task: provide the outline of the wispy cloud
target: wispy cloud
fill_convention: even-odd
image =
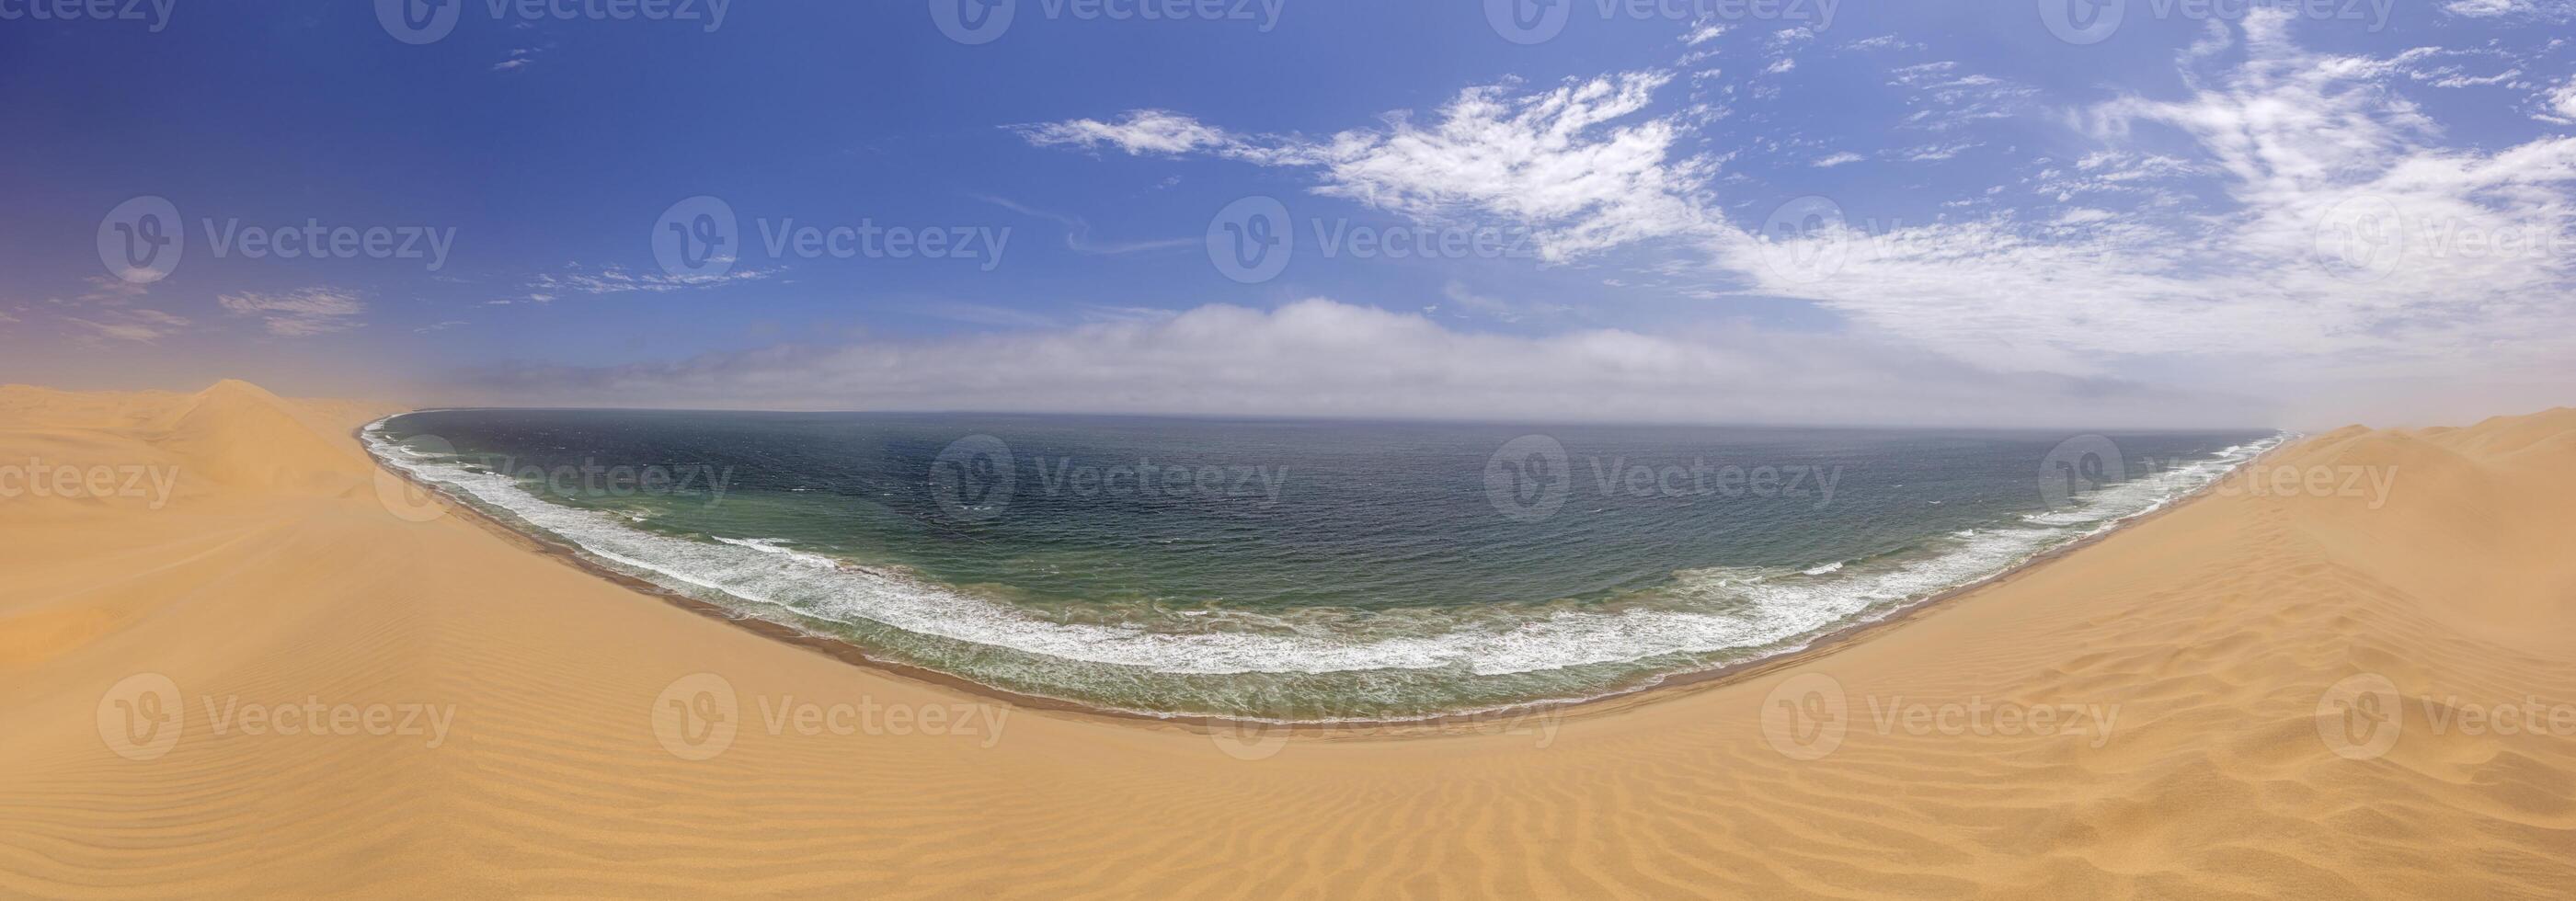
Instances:
[[[767,279],[773,276],[776,270],[735,268],[722,273],[692,273],[670,274],[647,272],[631,272],[620,266],[612,265],[593,271],[579,265],[557,274],[539,274],[524,286],[531,292],[518,300],[539,303],[550,302],[565,293],[599,295],[639,292],[658,293],[709,288]]]
[[[191,323],[188,319],[158,310],[146,309],[109,310],[94,314],[95,318],[68,316],[64,320],[85,330],[94,337],[145,343],[152,343],[176,333]]]
[[[356,294],[342,289],[316,287],[281,293],[248,292],[222,295],[218,298],[219,305],[231,315],[259,317],[270,334],[285,337],[305,337],[341,331],[363,326],[356,318],[365,312],[367,306]]]
[[[85,279],[87,290],[67,300],[59,297],[47,299],[50,304],[80,309],[79,315],[65,315],[64,321],[71,323],[89,340],[105,339],[143,343],[152,343],[175,334],[191,323],[187,318],[161,310],[132,307],[131,302],[148,294],[151,285],[105,276],[91,276]]]
[[[1714,163],[1702,157],[1680,155],[1675,145],[1685,126],[1673,118],[1641,116],[1670,73],[1651,71],[1572,80],[1548,90],[1524,93],[1515,82],[1467,89],[1424,122],[1408,114],[1390,114],[1382,127],[1347,130],[1324,140],[1236,135],[1166,111],[1136,111],[1123,121],[1151,123],[1138,134],[1120,137],[1090,119],[1020,130],[1037,145],[1106,143],[1161,153],[1204,152],[1263,165],[1314,169],[1321,174],[1312,191],[1427,220],[1482,218],[1535,229],[1542,258],[1559,262],[1630,242],[1687,233],[1703,222],[1699,193]]]
[[[507,58],[490,66],[492,71],[501,72],[519,71],[533,64],[541,48],[515,48],[508,51]]]

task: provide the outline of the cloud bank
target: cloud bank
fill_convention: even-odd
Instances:
[[[790,347],[704,356],[679,363],[600,368],[521,367],[483,373],[459,388],[457,402],[620,407],[1167,414],[1559,422],[1972,425],[2256,426],[2273,416],[2260,399],[2165,392],[2117,380],[2034,373],[2004,374],[1840,335],[1795,335],[1727,327],[1689,335],[1650,335],[1610,328],[1534,338],[1453,330],[1418,315],[1311,298],[1268,311],[1213,304],[1150,322],[1106,322],[1055,331],[994,334],[927,341],[885,340],[833,348]]]

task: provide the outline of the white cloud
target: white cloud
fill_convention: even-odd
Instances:
[[[1406,113],[1390,114],[1382,127],[1347,130],[1324,140],[1240,137],[1175,114],[1145,110],[1130,112],[1118,127],[1087,119],[1019,129],[1035,145],[1109,143],[1136,152],[1202,151],[1262,165],[1313,168],[1321,173],[1314,191],[1427,220],[1489,219],[1497,227],[1531,227],[1543,259],[1562,261],[1635,241],[1685,234],[1702,225],[1702,188],[1712,164],[1701,158],[1676,158],[1676,140],[1686,128],[1673,118],[1640,116],[1670,73],[1636,72],[1568,82],[1549,90],[1522,94],[1511,83],[1467,89],[1423,123]]]
[[[2549,21],[2564,21],[2576,15],[2576,4],[2563,0],[2449,0],[2440,7],[2451,15],[2473,18],[2526,18]]]
[[[1829,168],[1863,161],[1867,158],[1857,153],[1847,152],[1839,152],[1813,161],[1810,165],[1820,168]]]
[[[98,318],[66,317],[67,321],[88,330],[93,336],[145,343],[151,343],[173,334],[191,323],[185,318],[157,310],[145,309],[116,310],[112,309],[93,314]]]
[[[2543,96],[2544,112],[2535,114],[2535,118],[2565,124],[2576,124],[2576,78],[2572,78]]]
[[[1207,126],[1190,117],[1163,110],[1134,109],[1115,122],[1083,119],[1011,127],[1036,146],[1066,145],[1089,148],[1110,144],[1132,155],[1176,155],[1204,149],[1224,148],[1236,144],[1238,140],[1220,129]]]
[[[1653,71],[1575,82],[1534,94],[1504,84],[1469,90],[1424,125],[1403,114],[1324,142],[1231,138],[1207,153],[1319,170],[1315,190],[1420,218],[1499,214],[1549,224],[1548,258],[1560,260],[1665,238],[1701,253],[1664,271],[1707,278],[1706,287],[1673,286],[1686,296],[1779,296],[1817,303],[1875,341],[1928,349],[1998,371],[2109,372],[2209,373],[2203,385],[2271,379],[2285,391],[2351,378],[2465,380],[2490,372],[2550,372],[2576,349],[2563,327],[2576,305],[2576,255],[2564,224],[2576,201],[2576,138],[2543,137],[2518,145],[2463,146],[2448,140],[2435,116],[2396,90],[2463,76],[2435,63],[2480,54],[2424,48],[2382,58],[2305,51],[2290,39],[2284,13],[2259,9],[2234,27],[2217,21],[2181,56],[2183,93],[2165,97],[2128,96],[2031,122],[2069,126],[2055,141],[2092,145],[2074,162],[2038,161],[2017,187],[2049,204],[2034,212],[2012,209],[1999,184],[1966,217],[1775,237],[1768,223],[1717,219],[1715,160],[1683,154],[1713,117],[1654,116],[1648,97],[1666,78]],[[1984,118],[2028,117],[2032,89],[1935,61],[1892,70],[1890,86],[1907,92],[1918,109],[1904,124],[1942,131]],[[1947,139],[1890,155],[1909,160],[1944,160],[1978,144]],[[2398,225],[2394,242],[2373,218],[2384,211]]]
[[[641,292],[657,293],[706,288],[770,278],[776,270],[734,269],[721,273],[696,273],[664,274],[648,272],[636,273],[611,264],[593,273],[578,265],[561,274],[539,274],[526,285],[532,292],[523,299],[541,304],[553,300],[562,292],[596,295]]]
[[[1711,244],[1723,269],[1751,278],[1756,292],[1811,299],[1865,324],[1973,359],[2068,372],[2109,371],[2116,363],[2152,356],[2236,361],[2242,370],[2312,377],[2336,366],[2445,368],[2450,360],[2473,359],[2501,367],[2538,363],[2566,352],[2571,272],[2564,222],[2576,176],[2576,138],[2546,138],[2489,152],[2443,146],[2430,115],[2381,83],[2405,72],[2400,61],[2306,53],[2291,43],[2277,13],[2259,12],[2245,21],[2247,60],[2196,79],[2197,90],[2179,100],[2120,99],[2091,109],[2084,120],[2109,149],[2078,164],[2088,181],[2065,181],[2067,195],[2190,172],[2208,173],[2220,194],[2211,211],[2179,216],[2150,203],[2035,224],[2009,215],[1862,232],[1829,226],[1799,241],[1769,244],[1745,235],[1722,235]],[[2197,150],[2189,161],[2142,151],[2141,146],[2170,147],[2177,136]]]
[[[245,292],[218,296],[219,304],[232,315],[260,317],[269,334],[286,337],[304,337],[341,331],[362,326],[355,318],[365,312],[366,306],[355,294],[341,289],[316,287],[281,293]]]
[[[91,342],[101,338],[147,343],[175,334],[190,323],[186,318],[160,310],[132,307],[130,302],[147,295],[150,285],[106,276],[91,276],[84,279],[89,289],[67,301],[59,297],[47,298],[52,305],[81,308],[80,316],[66,316],[65,320],[80,328]]]

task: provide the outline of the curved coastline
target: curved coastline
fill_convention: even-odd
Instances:
[[[772,601],[743,597],[724,586],[672,576],[741,603],[740,607],[708,600],[615,565],[621,560],[527,522],[525,528],[442,485],[385,459],[370,434],[394,418],[435,409],[396,413],[360,426],[353,434],[380,470],[428,492],[478,524],[588,572],[675,605],[844,662],[1024,708],[1204,730],[1255,728],[1317,734],[1413,734],[1449,731],[1460,724],[1484,725],[1538,714],[1590,716],[1683,694],[1683,689],[1726,684],[1830,654],[1976,592],[2012,580],[2210,492],[2238,470],[2281,452],[2302,437],[2286,432],[2219,452],[2253,449],[2253,454],[2227,464],[2199,484],[2170,494],[2141,509],[2100,520],[2092,530],[2030,552],[1998,570],[1903,601],[1839,617],[1837,623],[1783,643],[1756,646],[1753,655],[1654,672],[1600,686],[1600,690],[1571,696],[1530,698],[1409,715],[1276,719],[1215,713],[1141,709],[993,684],[969,675],[883,656],[866,641],[794,621],[847,626],[845,622]],[[841,568],[889,579],[888,575],[842,560]],[[669,572],[634,560],[622,563],[671,576]],[[722,543],[748,546],[747,542],[711,536]],[[784,616],[764,615],[766,609],[778,609]],[[1818,569],[1840,570],[1839,562]],[[1014,653],[1040,653],[1012,647]],[[760,548],[771,553],[804,554]]]

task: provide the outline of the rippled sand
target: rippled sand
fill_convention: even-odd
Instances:
[[[0,388],[0,464],[173,474],[169,495],[0,496],[0,895],[111,897],[342,896],[1502,896],[2563,897],[2576,871],[2576,480],[2576,409],[2424,431],[2337,431],[2275,453],[2206,496],[2013,579],[1780,669],[1550,716],[1485,722],[1408,737],[1212,733],[1007,706],[815,654],[604,581],[467,517],[439,513],[375,470],[350,433],[383,409],[282,400],[232,382],[199,394],[82,395]],[[242,712],[310,706],[327,734],[279,734],[290,714],[254,729]],[[2385,496],[2338,491],[2344,471],[2387,478]]]

